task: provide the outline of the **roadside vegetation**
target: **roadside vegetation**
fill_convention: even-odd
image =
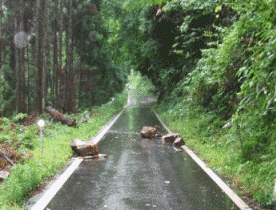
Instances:
[[[132,98],[150,93],[158,96],[158,103],[155,107],[172,131],[181,133],[188,145],[196,151],[213,168],[233,180],[237,193],[251,198],[265,207],[275,209],[273,188],[276,178],[276,2],[272,0],[231,1],[211,0],[204,1],[196,0],[98,0],[59,0],[32,0],[18,1],[2,1],[0,15],[2,22],[0,33],[1,40],[0,45],[0,141],[3,150],[18,151],[14,155],[16,164],[12,169],[10,176],[1,186],[0,203],[5,208],[23,205],[24,200],[39,183],[55,173],[72,154],[70,148],[63,146],[75,138],[89,138],[116,112],[124,105],[127,99],[127,88]],[[77,118],[78,128],[72,128],[53,122],[43,114],[43,108],[49,105],[63,113],[70,113]],[[48,121],[44,129],[45,149],[45,157],[41,158],[39,132],[37,125],[23,126],[18,122],[35,111]],[[108,102],[117,93],[124,91],[112,101]],[[24,46],[20,41],[22,37]]]
[[[52,176],[66,164],[73,154],[72,150],[69,144],[73,139],[82,139],[86,141],[96,134],[101,127],[115,114],[121,110],[126,103],[127,96],[126,92],[118,95],[111,101],[101,106],[94,107],[91,109],[87,109],[77,114],[72,114],[68,117],[73,117],[77,119],[77,127],[71,127],[55,122],[46,113],[38,117],[46,121],[43,131],[43,157],[41,151],[41,142],[39,133],[39,129],[36,123],[37,119],[34,120],[35,124],[24,126],[17,122],[19,118],[23,116],[22,114],[17,115],[11,120],[7,118],[0,118],[1,125],[0,129],[1,149],[5,145],[10,151],[9,155],[11,155],[16,163],[10,170],[10,174],[0,186],[0,209],[23,209],[26,198],[31,195],[32,190],[34,190],[42,183]]]
[[[250,149],[245,147],[244,142],[248,139],[241,130],[234,125],[230,128],[227,121],[221,119],[211,112],[207,112],[201,107],[189,105],[183,102],[175,104],[161,104],[154,107],[171,131],[179,133],[184,138],[186,145],[195,151],[207,165],[231,181],[230,187],[249,204],[255,200],[263,206],[274,209],[276,198],[274,192],[274,186],[276,171],[276,161],[275,144],[273,138],[271,144],[262,151],[256,151],[252,149],[245,158],[244,149]],[[255,203],[252,207],[257,206]],[[226,125],[227,128],[222,129]]]
[[[190,5],[199,1],[192,1],[186,4],[186,8],[176,2],[172,1],[164,6],[164,11],[169,14],[178,7],[183,7],[182,10],[186,12],[196,12],[199,16],[185,15],[188,21],[184,21],[180,28],[181,35],[175,45],[177,53],[182,55],[195,63],[186,62],[183,67],[185,76],[181,79],[167,96],[160,100],[160,104],[157,108],[162,117],[172,131],[179,132],[185,139],[187,145],[194,149],[214,169],[232,179],[237,193],[243,197],[253,199],[265,207],[275,209],[276,198],[274,192],[274,184],[276,180],[276,66],[276,33],[274,1],[253,1],[249,3],[242,1],[235,3],[227,1],[221,5],[214,1],[208,1],[210,5],[204,8],[200,5]],[[210,29],[206,28],[202,37],[197,34],[202,28],[194,22],[208,15],[217,18]],[[200,54],[198,60],[186,47],[200,40],[207,46],[202,45],[199,49]],[[186,43],[179,40],[181,39],[186,39]],[[196,32],[192,37],[192,31]]]
[[[103,4],[102,13],[109,31],[108,44],[114,46],[108,50],[115,58],[115,63],[129,62],[134,69],[150,79],[157,90],[159,102],[157,108],[162,117],[173,131],[181,133],[188,145],[194,149],[214,168],[233,180],[238,194],[247,196],[267,208],[275,208],[275,201],[273,193],[274,184],[276,179],[276,23],[276,2],[272,0],[236,1],[224,1],[210,0],[206,1],[192,0],[185,1],[181,0],[142,0],[134,2],[129,0],[111,0]]]

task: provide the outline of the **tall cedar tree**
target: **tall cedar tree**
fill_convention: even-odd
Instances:
[[[66,75],[66,89],[65,100],[65,104],[64,108],[66,112],[75,112],[75,93],[75,88],[73,70],[73,47],[72,34],[73,28],[72,24],[73,14],[73,4],[72,0],[69,0],[68,3],[68,13],[69,22],[68,27],[67,44],[68,48],[67,49],[67,56]]]
[[[60,9],[59,12],[60,16],[59,29],[59,68],[56,75],[57,79],[56,90],[57,104],[56,106],[58,110],[62,110],[64,103],[65,78],[65,73],[63,69],[62,60],[63,42],[62,37],[63,39],[63,6],[64,2],[63,0],[59,0]]]
[[[16,62],[16,66],[15,64],[16,70],[16,94],[17,98],[16,103],[17,112],[25,113],[27,110],[26,111],[25,91],[24,92],[25,86],[25,79],[24,58],[24,48],[16,48],[15,52]],[[25,7],[25,0],[19,1],[21,0],[17,0],[16,2],[15,15],[15,22],[16,20],[15,29],[15,34],[19,32],[25,31],[24,25],[23,22],[23,15]]]
[[[1,78],[3,73],[2,72],[2,15],[3,17],[2,13],[3,15],[2,6],[2,0],[0,0],[0,118],[2,115],[2,102],[3,104],[2,100],[3,102],[2,93],[2,83]]]
[[[39,5],[38,12],[38,39],[37,58],[37,88],[36,86],[37,94],[37,106],[36,108],[41,115],[43,111],[43,66],[43,50],[44,30],[44,16],[45,4],[45,0],[38,0],[39,3],[37,4]]]

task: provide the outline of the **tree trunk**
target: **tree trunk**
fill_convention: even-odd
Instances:
[[[26,107],[26,103],[25,98],[26,100],[25,91],[25,74],[24,61],[25,49],[20,49],[19,52],[19,71],[19,81],[20,79],[19,88],[19,96],[20,100],[18,101],[19,105],[18,110],[19,113],[25,113],[27,112]]]
[[[28,89],[27,96],[27,112],[29,116],[30,114],[30,70],[29,61],[28,59],[27,68],[27,91]],[[29,60],[29,47],[27,47],[27,57]]]
[[[2,0],[0,0],[0,76],[2,71],[1,69],[2,67],[2,15],[3,17],[2,13],[3,15],[2,6]],[[0,86],[1,88],[1,84],[0,82]],[[1,105],[1,100],[0,103]],[[1,83],[1,79],[0,81]],[[1,106],[0,109],[1,110]],[[1,114],[1,111],[0,112]]]
[[[43,91],[44,89],[43,98],[43,109],[47,106],[49,105],[48,96],[48,90],[50,78],[49,67],[49,63],[50,45],[50,41],[49,36],[50,34],[48,24],[49,26],[49,7],[47,3],[46,7],[47,6],[44,10],[46,15],[43,16],[45,17],[43,22],[44,24],[45,35],[44,42],[44,67],[44,78]]]
[[[3,102],[2,93],[2,85],[1,80],[2,82],[1,78],[3,73],[2,72],[2,11],[3,13],[2,8],[2,0],[0,0],[0,117],[2,117],[2,103],[3,105],[2,100]]]
[[[37,70],[38,68],[37,77],[37,88],[36,86],[37,92],[37,107],[39,114],[42,114],[43,110],[43,102],[42,104],[43,96],[43,49],[44,31],[43,24],[44,16],[44,12],[45,0],[37,0],[39,1],[38,16],[38,39],[37,58]]]
[[[57,77],[56,91],[57,91],[56,95],[57,99],[57,104],[56,106],[58,110],[62,110],[62,109],[64,106],[64,93],[65,77],[65,73],[63,69],[62,57],[63,43],[62,39],[63,37],[63,0],[59,0],[60,8],[60,12],[59,10],[60,15],[59,32],[59,68],[56,75]]]
[[[72,118],[69,118],[64,115],[60,112],[56,110],[49,106],[45,108],[45,112],[46,111],[56,120],[64,124],[71,126],[76,126],[76,120]]]
[[[16,60],[16,97],[17,95],[16,104],[17,112],[22,113],[26,113],[25,90],[24,92],[25,86],[25,79],[24,60],[24,49],[19,49],[17,45],[16,48],[15,52]],[[16,33],[24,31],[23,24],[23,13],[25,6],[25,1],[26,0],[22,1],[17,0],[16,3],[17,6],[15,12],[16,12],[15,16],[16,18],[15,31],[15,35]]]
[[[52,78],[51,95],[52,105],[55,109],[56,108],[55,97],[56,94],[57,96],[57,78],[58,62],[57,58],[58,54],[57,37],[57,19],[55,19],[54,26],[54,33],[53,50],[53,67]],[[58,1],[55,1],[55,10],[57,13],[58,9]]]
[[[81,43],[80,55],[79,68],[79,78],[78,89],[79,87],[78,94],[77,98],[78,100],[78,108],[80,108],[81,101],[82,85],[83,73],[82,60],[83,48],[84,36],[83,31],[83,27],[84,21],[82,21],[81,24],[82,24],[81,31],[82,37],[80,41]]]
[[[75,107],[75,86],[74,82],[73,65],[73,58],[72,39],[72,27],[73,9],[72,4],[73,4],[72,0],[69,0],[68,4],[68,8],[69,14],[68,13],[69,19],[68,32],[67,43],[68,41],[67,56],[67,63],[66,68],[67,66],[67,71],[66,77],[67,75],[66,86],[65,103],[65,107],[64,107],[66,112],[76,112]]]

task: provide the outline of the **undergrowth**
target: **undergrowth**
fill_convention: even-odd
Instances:
[[[5,179],[0,188],[0,209],[23,209],[26,201],[31,191],[36,189],[38,185],[44,182],[53,175],[66,164],[68,160],[73,154],[69,144],[72,140],[78,138],[86,141],[96,134],[101,127],[115,114],[121,110],[126,103],[127,98],[126,93],[119,94],[109,102],[101,106],[95,107],[90,110],[86,110],[81,113],[68,116],[73,117],[77,119],[77,127],[71,127],[58,123],[53,122],[46,114],[39,116],[46,121],[43,131],[43,157],[41,150],[41,139],[40,139],[38,126],[34,124],[30,126],[23,126],[12,121],[7,118],[1,119],[0,128],[0,142],[3,143],[22,142],[17,152],[26,151],[33,154],[33,157],[25,161],[18,162],[15,166],[12,167],[9,177]]]
[[[243,132],[238,132],[238,128],[235,124],[227,126],[227,128],[223,128],[228,122],[221,119],[215,114],[207,111],[199,106],[191,106],[182,102],[174,104],[161,104],[155,106],[162,119],[166,122],[171,131],[180,133],[187,145],[196,151],[200,155],[203,160],[207,161],[208,166],[219,172],[232,180],[232,188],[240,195],[244,195],[251,197],[263,206],[268,207],[275,205],[275,196],[273,192],[273,188],[276,177],[276,142],[271,140],[271,144],[265,149],[261,151],[251,151],[256,157],[245,158],[240,138]]]

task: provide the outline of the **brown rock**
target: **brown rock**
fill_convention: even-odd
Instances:
[[[70,144],[70,145],[75,152],[79,155],[81,156],[85,156],[98,155],[99,153],[99,149],[97,144],[87,144],[86,142],[79,139],[74,139]]]
[[[158,127],[156,126],[154,127],[144,126],[141,131],[140,134],[142,138],[153,138],[156,136],[154,135],[158,133]]]
[[[165,143],[173,144],[178,137],[180,137],[178,133],[172,133],[162,136],[162,142]]]

